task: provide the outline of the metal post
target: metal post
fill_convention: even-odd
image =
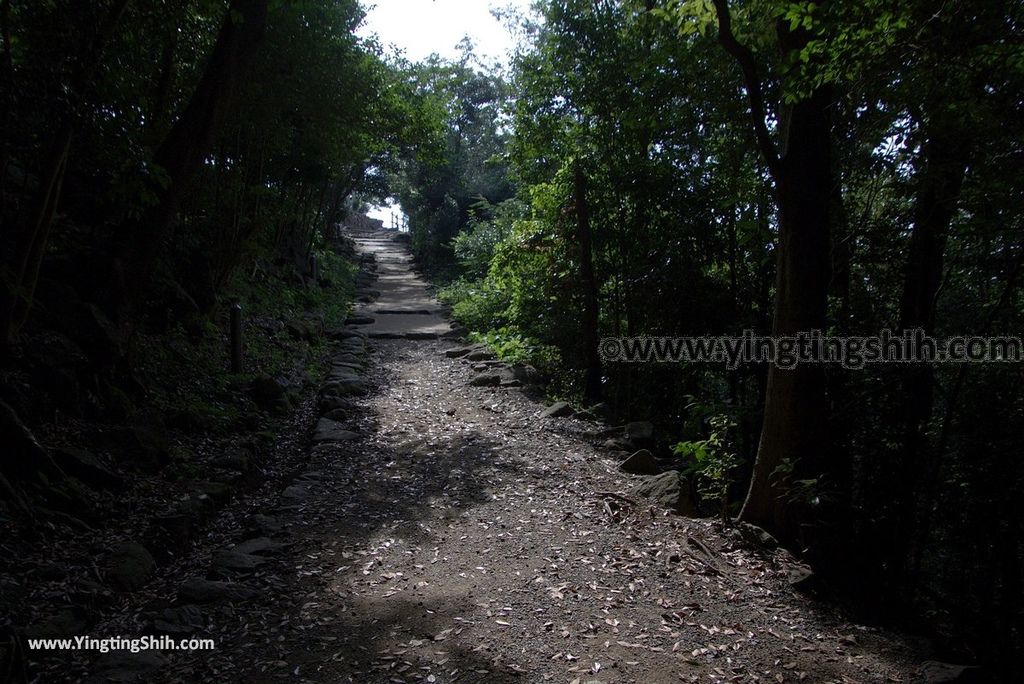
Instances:
[[[242,308],[240,303],[235,302],[231,304],[230,313],[230,340],[231,362],[231,372],[235,374],[241,374],[243,364],[242,349]]]

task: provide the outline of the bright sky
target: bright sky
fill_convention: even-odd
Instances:
[[[530,0],[362,0],[368,14],[358,34],[365,35],[377,34],[385,48],[393,44],[403,51],[410,61],[419,61],[436,52],[443,57],[457,57],[456,45],[466,36],[470,36],[476,48],[475,52],[482,57],[506,61],[506,55],[514,45],[513,39],[502,23],[491,14],[491,9],[503,9],[509,7],[525,11],[529,8]]]
[[[376,34],[386,50],[395,45],[409,61],[420,61],[434,52],[447,59],[460,56],[456,46],[467,35],[472,41],[477,55],[486,63],[496,60],[507,63],[508,54],[514,46],[514,39],[501,22],[491,14],[491,8],[502,9],[510,6],[524,12],[529,8],[530,0],[362,0],[368,15],[358,33],[363,36]],[[396,206],[373,207],[368,214],[374,218],[383,219],[390,226],[392,211],[401,211]]]

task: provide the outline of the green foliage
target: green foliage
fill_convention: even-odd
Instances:
[[[452,242],[453,251],[465,273],[470,277],[481,278],[486,274],[499,244],[509,236],[513,228],[514,221],[524,217],[526,208],[523,202],[513,197],[494,206],[482,197],[471,209],[470,217],[465,230],[456,235]]]
[[[438,296],[441,301],[451,305],[453,317],[474,331],[487,331],[502,326],[505,322],[504,315],[508,306],[508,302],[503,293],[492,288],[487,280],[473,281],[465,279],[459,279],[438,291]]]
[[[526,337],[513,329],[504,327],[494,330],[490,330],[484,333],[471,333],[471,339],[475,342],[487,344],[501,360],[514,364],[529,364],[539,368],[551,368],[556,366],[558,362],[557,350],[551,347],[540,344],[537,340]]]
[[[498,206],[514,194],[503,158],[507,129],[503,124],[505,107],[509,96],[508,85],[495,68],[480,64],[468,45],[458,61],[444,61],[435,56],[410,68],[412,89],[433,124],[431,141],[433,153],[429,155],[406,155],[400,168],[394,170],[390,178],[391,187],[409,218],[414,253],[424,265],[442,277],[453,269],[457,257],[452,242],[460,232],[477,227],[480,221],[488,221],[491,206]],[[478,240],[487,242],[482,231]],[[472,250],[464,241],[461,248]]]
[[[331,283],[331,287],[316,287],[302,283],[294,272],[270,269],[253,273],[236,272],[225,288],[225,301],[239,301],[243,311],[243,342],[245,371],[240,377],[229,373],[228,311],[226,306],[218,310],[213,318],[201,320],[199,332],[179,325],[159,336],[144,335],[138,341],[140,370],[152,391],[150,402],[166,416],[189,416],[188,420],[216,431],[235,430],[250,408],[247,389],[249,382],[258,375],[288,376],[302,369],[314,383],[326,373],[327,367],[321,360],[328,346],[323,335],[310,340],[297,339],[280,323],[322,314],[327,330],[340,325],[351,309],[353,266],[330,249],[317,251],[321,276]],[[296,366],[304,358],[304,368]]]
[[[673,453],[684,461],[682,472],[696,481],[697,490],[704,498],[718,503],[722,520],[729,518],[732,503],[730,493],[736,483],[737,471],[743,462],[736,449],[732,436],[737,424],[726,414],[713,413],[707,416],[709,408],[694,401],[686,408],[697,416],[707,415],[703,431],[708,435],[702,439],[681,441],[672,446]]]

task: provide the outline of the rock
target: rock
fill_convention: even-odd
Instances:
[[[343,442],[358,439],[359,435],[351,430],[346,429],[344,424],[328,418],[321,418],[316,425],[312,439],[313,442]]]
[[[600,402],[586,408],[583,412],[588,419],[596,421],[607,421],[611,419],[611,409],[605,402]]]
[[[795,565],[790,567],[787,573],[788,582],[793,589],[803,592],[811,592],[818,588],[819,583],[817,576],[810,567],[803,565]]]
[[[361,333],[341,340],[340,345],[341,349],[349,353],[355,353],[360,354],[365,352],[366,346],[366,337],[365,333]]]
[[[249,471],[250,467],[250,454],[247,449],[237,448],[231,448],[223,454],[213,459],[212,466],[241,473],[245,473]]]
[[[375,318],[371,316],[362,314],[357,314],[349,317],[345,320],[345,325],[367,325],[375,323]]]
[[[505,388],[517,388],[522,387],[522,382],[517,379],[503,379],[500,384],[500,387]]]
[[[520,364],[516,364],[511,366],[510,370],[513,378],[519,381],[523,384],[534,384],[539,382],[539,372],[532,366]]]
[[[363,374],[364,370],[361,364],[357,363],[337,363],[337,362],[331,365],[331,371],[337,373],[341,373],[359,377]]]
[[[350,351],[345,351],[332,357],[331,362],[331,374],[354,376],[359,379],[365,372],[364,356]]]
[[[298,340],[304,340],[308,342],[314,342],[324,334],[324,318],[323,314],[315,313],[306,313],[296,318],[292,318],[285,326],[285,330],[293,337]]]
[[[468,384],[471,386],[480,387],[496,387],[501,385],[503,379],[501,374],[485,373],[477,376],[470,380]]]
[[[185,605],[180,607],[166,608],[150,615],[150,624],[152,631],[158,634],[177,635],[183,636],[192,634],[205,628],[205,620],[202,610],[196,605]]]
[[[112,650],[97,659],[92,668],[92,676],[86,682],[111,682],[124,684],[153,681],[155,672],[164,666],[167,662],[164,656],[157,651],[149,650],[133,653],[127,650]]]
[[[308,500],[310,497],[310,492],[305,487],[298,485],[291,485],[284,490],[281,495],[282,502],[286,504],[296,504]]]
[[[586,433],[589,438],[608,438],[620,436],[624,430],[623,426],[612,426],[608,427],[602,427],[593,431],[589,431]]]
[[[629,473],[643,475],[654,475],[658,473],[658,466],[651,452],[645,449],[642,449],[637,451],[619,465],[620,470]]]
[[[636,447],[632,442],[620,437],[616,437],[605,440],[602,444],[603,448],[614,451],[622,451],[631,452],[635,451]]]
[[[319,330],[308,320],[304,318],[296,318],[288,321],[285,325],[286,331],[294,338],[298,340],[313,341],[319,336]]]
[[[105,563],[105,575],[108,582],[113,588],[125,591],[134,591],[145,585],[155,572],[156,564],[152,556],[146,548],[135,542],[125,542],[113,550],[107,557]]]
[[[350,338],[362,338],[366,334],[353,328],[343,327],[332,330],[328,334],[328,336],[336,340],[346,340]]]
[[[486,349],[477,348],[467,353],[464,357],[469,361],[484,361],[493,360],[496,358],[493,352]]]
[[[352,410],[353,406],[350,400],[342,397],[330,395],[321,396],[318,406],[321,414],[325,415],[330,412],[338,410],[347,412]]]
[[[263,514],[255,514],[248,517],[246,521],[245,528],[246,533],[254,536],[261,537],[279,532],[282,528],[282,524],[277,518]]]
[[[923,684],[981,684],[991,681],[984,673],[980,667],[951,664],[938,661],[924,661],[919,670],[919,681]]]
[[[260,593],[256,590],[238,583],[225,581],[215,581],[199,578],[191,578],[181,584],[178,591],[178,598],[182,603],[205,604],[228,602],[232,603],[244,601],[254,598]]]
[[[469,331],[466,327],[455,322],[450,324],[450,329],[446,332],[440,335],[440,339],[462,341],[468,336]]]
[[[677,470],[670,470],[659,475],[648,477],[632,489],[634,495],[651,499],[661,506],[682,515],[694,515],[695,507],[690,494],[688,483]]]
[[[260,409],[280,413],[285,413],[293,409],[294,403],[293,393],[288,383],[282,379],[264,375],[254,379],[250,386],[250,393],[253,400]]]
[[[751,543],[766,549],[773,549],[778,547],[778,542],[773,536],[763,529],[755,525],[748,523],[740,523],[739,528],[741,535]]]
[[[645,421],[629,422],[625,427],[624,433],[627,440],[639,447],[649,447],[653,445],[653,440],[654,428],[652,423]]]
[[[124,481],[122,477],[106,467],[96,456],[84,450],[71,447],[63,447],[51,451],[55,463],[64,471],[88,485],[112,491],[118,491],[124,488]]]
[[[266,556],[278,554],[286,549],[288,545],[276,542],[265,536],[250,539],[242,542],[233,548],[240,553],[262,556]]]
[[[30,638],[58,638],[74,636],[86,633],[93,622],[82,608],[71,607],[62,610],[55,615],[40,622],[28,626],[25,631],[26,635]]]
[[[324,396],[346,397],[347,396],[365,396],[370,390],[363,379],[352,376],[341,379],[337,377],[333,379],[329,378],[322,388],[320,393]]]
[[[472,347],[459,347],[445,350],[444,353],[445,357],[450,358],[459,358],[464,357],[473,351],[475,349]]]
[[[541,413],[541,417],[568,417],[574,415],[574,410],[567,402],[559,401],[554,403]]]
[[[397,331],[393,332],[385,331],[373,331],[368,336],[374,339],[395,339],[418,340],[434,340],[439,338],[438,332],[426,331]]]
[[[323,414],[323,418],[338,422],[343,422],[349,419],[350,415],[346,409],[333,409]]]
[[[228,579],[238,574],[246,574],[254,572],[266,560],[255,555],[242,552],[235,549],[215,551],[212,556],[210,576]]]
[[[325,384],[340,383],[362,383],[363,379],[357,371],[347,367],[333,367],[326,379]]]
[[[184,548],[189,544],[202,522],[202,515],[198,508],[181,509],[180,507],[173,512],[156,515],[150,521],[150,526],[154,532],[154,537],[160,541],[161,546],[173,548]]]
[[[432,315],[435,311],[425,308],[393,308],[391,309],[376,309],[375,312],[378,315]]]

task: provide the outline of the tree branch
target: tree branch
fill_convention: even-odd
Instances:
[[[737,40],[732,30],[730,11],[726,0],[713,0],[719,25],[718,36],[719,43],[737,62],[741,70],[744,84],[748,95],[753,126],[759,148],[773,177],[777,174],[780,162],[777,150],[769,133],[766,122],[766,114],[761,83],[752,51]]]

